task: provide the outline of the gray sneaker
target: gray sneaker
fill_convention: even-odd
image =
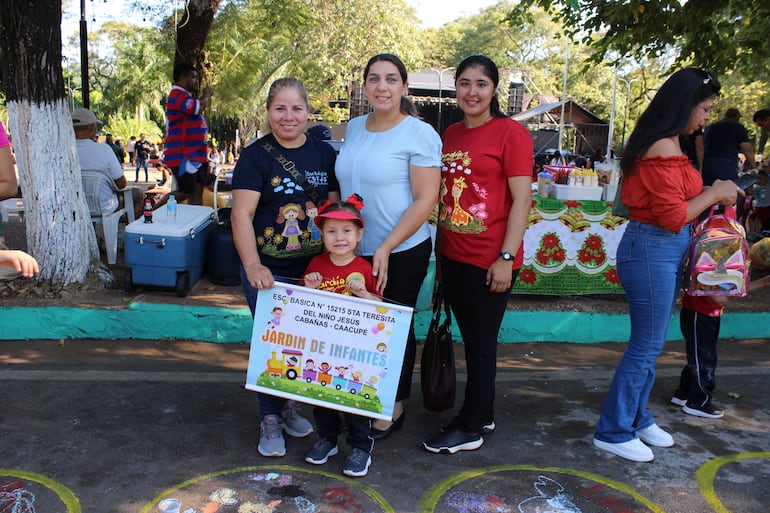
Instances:
[[[346,460],[343,472],[344,475],[352,477],[362,477],[367,475],[369,467],[371,463],[371,455],[363,450],[354,447],[351,453]]]
[[[336,443],[325,439],[319,439],[305,457],[305,461],[312,464],[319,465],[326,463],[329,457],[338,454],[338,447]]]
[[[285,443],[282,432],[283,426],[280,418],[276,415],[267,415],[262,421],[260,427],[260,438],[258,450],[261,455],[267,457],[280,457],[286,454]]]
[[[305,418],[298,414],[298,406],[296,402],[290,400],[286,402],[282,411],[283,428],[287,434],[293,437],[306,437],[314,431],[313,425]]]

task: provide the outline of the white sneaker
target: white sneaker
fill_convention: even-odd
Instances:
[[[675,444],[673,437],[654,423],[645,429],[637,429],[636,432],[637,436],[646,444],[658,447],[671,447]]]
[[[593,442],[596,447],[631,461],[642,462],[648,462],[654,460],[654,455],[651,449],[644,444],[641,440],[637,438],[626,442],[616,443],[605,442],[594,438]]]

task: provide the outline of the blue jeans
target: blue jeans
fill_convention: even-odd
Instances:
[[[617,268],[618,276],[627,296],[631,323],[631,333],[626,350],[617,368],[601,412],[595,435],[597,439],[611,443],[622,443],[637,438],[636,430],[650,427],[655,421],[647,408],[647,402],[654,382],[656,360],[664,344],[680,286],[683,260],[690,243],[691,229],[689,223],[677,234],[647,223],[630,221],[617,250]]]
[[[268,415],[276,415],[280,417],[283,407],[288,399],[257,392],[257,395],[261,418],[262,420]],[[240,273],[243,291],[253,319],[254,317],[258,293],[258,289],[251,286],[247,279],[245,271],[242,265],[240,267]],[[289,280],[275,275],[273,280],[285,282]]]
[[[139,172],[141,167],[145,168],[144,169],[145,177],[145,181],[148,181],[148,162],[147,158],[136,157],[136,174],[135,181],[138,182],[139,180]]]

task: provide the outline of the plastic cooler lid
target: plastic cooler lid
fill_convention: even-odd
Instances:
[[[179,204],[177,206],[177,218],[176,223],[169,223],[166,206],[165,204],[153,212],[153,223],[145,223],[143,216],[132,222],[126,228],[126,233],[134,234],[164,236],[171,237],[184,237],[190,234],[191,231],[206,223],[207,220],[213,219],[213,208],[206,206]]]

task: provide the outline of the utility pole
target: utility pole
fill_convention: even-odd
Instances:
[[[81,0],[80,5],[81,9],[80,28],[81,71],[81,82],[82,102],[84,108],[90,108],[90,94],[88,76],[88,52],[87,37],[86,4],[85,0]]]
[[[442,133],[442,106],[443,100],[442,96],[443,90],[443,74],[447,71],[452,71],[454,68],[451,67],[440,70],[434,69],[430,71],[438,72],[439,78],[439,88],[438,101],[439,99],[438,107],[437,126],[436,128],[439,133]]]

